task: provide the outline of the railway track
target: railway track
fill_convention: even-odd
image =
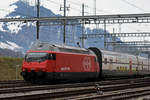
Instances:
[[[22,83],[26,81],[22,80],[2,80],[4,81],[0,81],[0,84],[9,84]]]
[[[28,86],[35,85],[35,84],[30,83],[26,82],[23,80],[6,80],[4,81],[0,81],[0,88],[5,88],[18,87]],[[89,84],[94,85],[91,83],[86,83]],[[105,84],[106,83],[107,85],[107,82],[101,84]],[[54,84],[53,82],[52,84]],[[116,80],[116,82],[117,82],[117,81]],[[123,81],[122,80],[122,82],[123,82]],[[58,84],[58,83],[57,82],[57,84]],[[114,84],[115,84],[115,83],[114,82]]]
[[[63,98],[59,98],[61,100],[66,100],[64,99],[68,100],[66,99],[71,100],[90,100],[88,99],[93,100],[93,99],[96,100],[100,100],[98,99],[103,100],[126,100],[128,99],[135,98],[135,99],[136,100],[136,98],[141,96],[148,95],[150,95],[150,87],[143,87],[145,88],[141,87],[143,88],[136,88],[132,89],[134,88],[120,90],[112,91],[105,92],[100,94],[99,93],[95,93],[85,94],[79,96],[75,96]],[[58,100],[58,98],[56,99],[57,100]],[[133,100],[135,100],[133,99],[131,99]]]
[[[3,88],[7,88],[16,87],[20,87],[24,86],[33,85],[33,84],[25,82],[24,80],[9,80],[5,81],[0,81],[0,89]]]
[[[16,87],[6,88],[0,88],[0,100],[19,100],[26,99],[24,100],[33,99],[48,99],[52,98],[57,100],[60,99],[73,99],[77,100],[77,99],[81,100],[92,99],[101,99],[99,98],[113,100],[118,100],[122,98],[129,98],[132,93],[132,97],[134,97],[133,94],[135,94],[135,96],[139,95],[144,95],[150,94],[150,78],[143,78],[141,79],[131,79],[119,80],[109,81],[93,82],[83,83],[65,84],[49,85],[31,86]]]

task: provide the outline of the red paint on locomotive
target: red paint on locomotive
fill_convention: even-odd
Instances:
[[[93,78],[97,78],[99,73],[99,65],[94,54],[83,54],[77,53],[63,52],[45,51],[30,51],[32,50],[28,51],[23,64],[22,69],[23,72],[30,72],[34,71],[34,73],[38,72],[51,73],[57,73],[60,75],[55,75],[50,78],[56,79],[54,78],[57,76],[56,80],[57,79],[61,78],[62,80],[65,76],[69,77],[69,74],[75,74],[72,77],[76,77],[76,74],[74,73],[80,73],[82,76],[82,73],[86,72],[87,74],[87,76],[85,76],[85,79],[89,79],[87,78],[91,75],[87,73],[94,73]],[[30,59],[29,55],[31,54],[36,55],[36,53],[42,55],[42,53],[46,55],[47,55],[45,59],[46,60],[41,61],[35,60],[28,61],[28,59]],[[53,59],[49,59],[50,54],[51,55],[54,54],[55,56],[55,58]],[[80,79],[80,76],[79,76],[76,78]],[[68,74],[66,76],[66,73],[70,73]],[[32,59],[34,59],[33,57]]]

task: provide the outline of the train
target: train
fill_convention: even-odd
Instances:
[[[130,77],[145,76],[149,76],[150,74],[150,59],[144,57],[132,55],[131,54],[116,52],[106,50],[94,47],[87,48],[74,47],[62,45],[57,45],[46,43],[44,43],[40,42],[31,47],[31,49],[27,51],[22,66],[22,70],[21,74],[23,77],[25,81],[30,81],[28,82],[34,81],[38,82],[39,81],[43,82],[44,81],[52,82],[57,81],[81,81],[94,80],[98,80],[111,77]]]

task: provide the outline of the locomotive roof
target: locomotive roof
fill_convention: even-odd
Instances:
[[[83,48],[69,46],[63,45],[52,44],[48,43],[43,43],[39,42],[34,44],[33,44],[30,50],[34,50],[37,51],[35,50],[41,51],[46,50],[50,51],[48,50],[52,51],[67,52],[77,53],[88,54],[93,54],[93,52],[87,49]]]

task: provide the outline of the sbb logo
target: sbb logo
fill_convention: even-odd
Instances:
[[[83,67],[85,71],[89,71],[91,67],[91,61],[90,57],[84,57],[83,62]]]

